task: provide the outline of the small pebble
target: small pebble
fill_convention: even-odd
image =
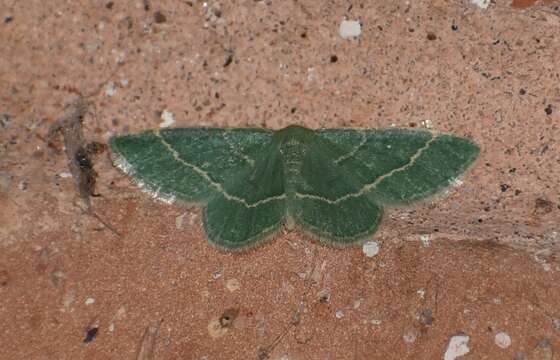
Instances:
[[[88,297],[85,301],[85,305],[91,305],[95,303],[95,299],[91,297]]]
[[[487,9],[490,3],[490,0],[471,0],[471,4],[472,3],[476,5],[480,8],[483,9]]]
[[[556,331],[560,331],[560,318],[556,319],[553,319],[553,324],[554,328]]]
[[[464,183],[461,179],[457,178],[453,180],[451,184],[454,187],[459,187],[463,185]]]
[[[504,349],[508,348],[511,344],[511,339],[509,335],[507,333],[503,332],[498,332],[495,336],[495,344],[501,348]]]
[[[426,248],[431,246],[431,244],[430,235],[428,234],[422,234],[424,235],[420,235],[420,240],[422,244],[422,246]]]
[[[19,182],[18,186],[19,190],[23,191],[27,190],[28,186],[28,184],[29,184],[27,180],[23,180]]]
[[[5,129],[9,128],[11,125],[11,115],[8,113],[4,113],[0,114],[0,128]]]
[[[374,241],[364,243],[362,250],[364,254],[368,257],[372,257],[376,256],[379,252],[379,247],[378,243]]]
[[[59,173],[59,176],[62,178],[68,178],[72,177],[72,174],[69,172],[63,172]]]
[[[163,110],[160,117],[162,121],[159,126],[161,128],[165,128],[169,127],[175,123],[175,119],[173,113],[166,109],[164,110]]]
[[[421,125],[426,128],[428,129],[432,129],[433,127],[432,121],[430,119],[426,119],[426,120],[421,121]]]
[[[461,356],[468,354],[470,350],[468,346],[469,339],[470,339],[468,335],[464,334],[459,334],[452,337],[449,342],[447,349],[444,355],[444,360],[454,360]]]
[[[86,335],[83,341],[84,343],[88,343],[94,340],[98,333],[98,327],[96,326],[92,326],[94,327],[89,327],[86,332]]]
[[[347,39],[354,37],[357,37],[361,35],[361,25],[359,21],[357,21],[343,20],[340,24],[339,30],[339,34],[342,38]]]
[[[340,318],[344,317],[344,311],[339,309],[340,310],[336,310],[335,315],[335,317],[338,319],[342,319]]]
[[[111,97],[115,95],[117,91],[117,88],[114,82],[109,82],[105,87],[105,95],[109,97]]]
[[[224,270],[220,269],[215,271],[212,273],[212,277],[215,281],[216,280],[222,277],[223,273],[223,271]]]

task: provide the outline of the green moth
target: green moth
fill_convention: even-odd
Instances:
[[[242,249],[264,240],[281,228],[282,224],[296,226],[311,237],[339,246],[356,243],[375,232],[382,217],[384,205],[408,203],[428,196],[447,186],[475,160],[480,150],[471,140],[426,130],[392,129],[325,129],[313,130],[298,126],[290,126],[277,131],[258,128],[187,128],[163,129],[111,138],[110,146],[115,164],[158,198],[171,202],[197,203],[204,207],[204,229],[211,243],[225,249]]]

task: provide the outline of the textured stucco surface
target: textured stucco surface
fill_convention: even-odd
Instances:
[[[470,336],[468,359],[511,359],[519,352],[536,359],[546,339],[552,349],[560,350],[560,262],[560,153],[560,12],[556,3],[519,10],[500,0],[483,10],[468,1],[397,2],[313,1],[133,1],[125,2],[9,1],[0,8],[0,313],[4,325],[0,333],[0,358],[95,359],[134,358],[146,327],[162,319],[154,359],[256,359],[259,350],[281,339],[270,353],[271,360],[285,355],[290,359],[442,358],[450,337],[462,331]],[[281,232],[271,244],[243,253],[227,254],[210,247],[202,234],[200,209],[184,209],[153,201],[113,167],[106,152],[95,159],[99,197],[92,199],[96,212],[124,235],[117,239],[94,218],[84,215],[63,155],[51,152],[44,141],[49,128],[81,93],[91,104],[83,126],[87,139],[105,142],[112,135],[159,127],[164,109],[173,114],[176,126],[263,126],[277,129],[293,123],[313,127],[430,127],[473,139],[482,148],[481,157],[454,188],[414,206],[389,210],[375,238],[380,244],[379,255],[367,259],[360,248],[331,249],[309,241],[296,232]],[[240,312],[223,337],[210,337],[208,323],[231,307]],[[361,36],[345,40],[338,34],[341,20],[360,20]],[[504,350],[494,343],[496,333],[508,332],[513,344]],[[93,341],[84,345],[85,328],[99,323],[99,333]],[[232,278],[240,284],[236,291],[227,290]],[[426,325],[425,310],[432,310],[433,322]],[[88,297],[96,298],[94,304],[84,305]]]

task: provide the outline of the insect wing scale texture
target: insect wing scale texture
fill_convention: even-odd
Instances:
[[[470,140],[446,134],[441,134],[424,130],[390,129],[368,130],[326,129],[318,133],[333,142],[345,142],[344,138],[357,138],[358,135],[350,135],[346,133],[362,134],[362,140],[353,140],[354,147],[350,156],[339,163],[343,166],[348,163],[353,171],[359,174],[360,179],[367,179],[362,186],[362,191],[381,204],[401,204],[419,200],[433,194],[447,186],[469,166],[477,157],[479,153],[479,147]],[[358,167],[350,163],[358,163],[363,166]]]
[[[118,164],[157,196],[189,202],[205,203],[205,214],[204,225],[210,241],[218,246],[229,248],[238,248],[251,245],[279,227],[285,213],[285,205],[281,197],[283,193],[282,168],[272,140],[273,131],[262,129],[179,128],[147,132],[113,138],[110,143]]]
[[[283,164],[276,142],[270,141],[264,149],[256,156],[253,164],[237,171],[224,183],[224,187],[230,196],[218,193],[211,197],[204,211],[204,227],[210,241],[220,247],[231,249],[245,248],[259,242],[277,230],[283,224],[286,211],[286,198],[284,188],[284,175]]]
[[[295,194],[290,200],[291,211],[297,223],[311,236],[336,245],[345,245],[353,243],[361,239],[375,231],[382,216],[382,208],[374,201],[364,194],[359,194],[362,184],[367,178],[367,172],[363,165],[348,158],[343,164],[342,160],[354,149],[346,141],[334,142],[326,138],[317,135],[307,144],[301,165],[299,185]],[[347,196],[351,194],[356,194],[356,196]]]
[[[407,203],[424,198],[445,187],[465,170],[478,156],[479,148],[469,140],[450,135],[420,130],[394,129],[365,130],[345,129],[324,129],[315,131],[299,127],[290,127],[276,132],[260,129],[183,128],[154,131],[112,138],[110,145],[117,164],[159,197],[202,203],[204,207],[204,227],[210,242],[222,248],[239,249],[248,247],[266,238],[282,225],[287,214],[306,232],[316,238],[338,245],[351,244],[375,232],[383,214],[383,205]]]

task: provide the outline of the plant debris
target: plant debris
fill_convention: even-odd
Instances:
[[[106,149],[106,145],[96,142],[86,144],[84,138],[82,124],[87,113],[88,109],[88,104],[83,97],[80,97],[68,106],[66,113],[62,118],[58,120],[50,127],[47,138],[47,144],[52,149],[56,149],[54,143],[54,139],[59,132],[63,135],[64,148],[68,161],[68,165],[70,172],[75,180],[76,187],[79,195],[86,205],[86,212],[94,217],[115,234],[120,237],[121,235],[110,225],[105,222],[92,210],[91,197],[100,196],[95,191],[96,179],[98,175],[94,168],[92,160],[92,156],[100,153]]]
[[[68,161],[68,167],[75,180],[77,189],[80,196],[84,201],[90,210],[91,204],[90,196],[96,196],[95,191],[95,186],[97,174],[93,168],[90,156],[87,152],[83,134],[82,125],[88,105],[80,98],[70,105],[64,117],[55,122],[50,128],[47,138],[48,147],[55,149],[53,138],[59,133],[63,134],[64,148]]]

